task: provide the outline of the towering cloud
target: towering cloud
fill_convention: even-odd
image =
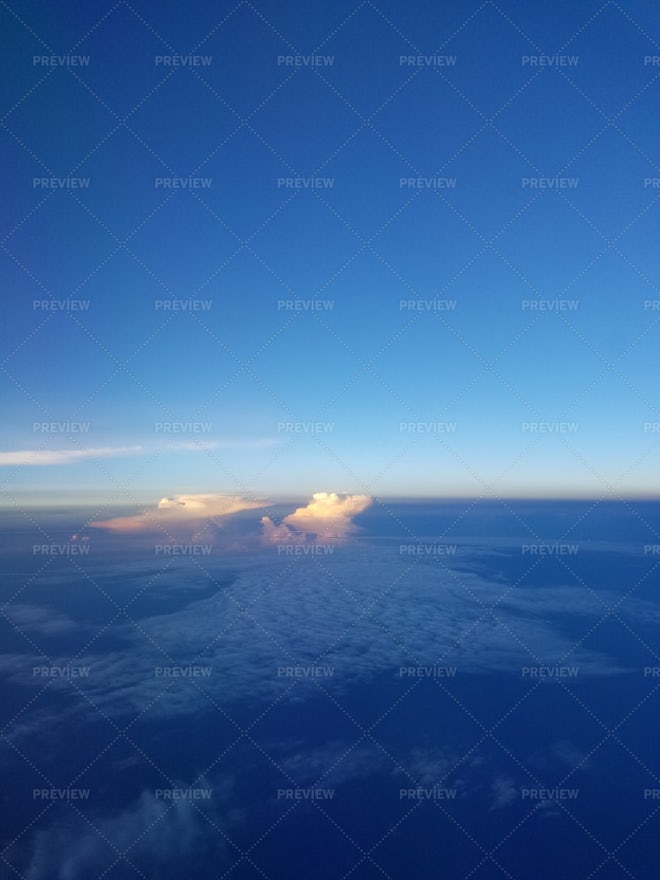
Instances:
[[[283,519],[277,527],[268,516],[262,517],[263,536],[266,541],[274,543],[301,542],[310,534],[322,539],[344,538],[353,532],[356,528],[353,522],[354,517],[372,504],[372,497],[365,495],[339,495],[335,493],[318,492],[314,494],[310,502]]]

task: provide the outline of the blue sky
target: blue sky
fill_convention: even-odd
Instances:
[[[112,3],[15,3],[2,7],[2,186],[0,270],[8,304],[4,314],[0,475],[5,505],[61,499],[153,503],[163,496],[211,492],[290,498],[324,491],[374,496],[656,495],[660,409],[657,375],[659,309],[657,257],[660,20],[652,2],[555,2],[546,8],[522,2],[280,2]]]

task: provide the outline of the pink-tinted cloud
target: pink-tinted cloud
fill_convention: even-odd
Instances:
[[[183,525],[190,525],[194,528],[209,520],[215,520],[244,510],[257,509],[267,505],[263,500],[247,499],[241,496],[208,493],[206,494],[189,494],[163,498],[156,506],[134,516],[120,517],[89,523],[93,527],[124,533],[156,532]]]

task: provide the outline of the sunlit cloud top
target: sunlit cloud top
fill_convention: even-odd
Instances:
[[[314,494],[311,501],[304,507],[297,508],[293,513],[284,518],[278,527],[267,515],[262,518],[263,536],[266,541],[271,543],[298,542],[304,541],[310,533],[318,538],[329,539],[346,537],[356,530],[353,520],[355,516],[368,508],[372,502],[372,497],[365,495],[339,495],[335,493],[318,492]]]

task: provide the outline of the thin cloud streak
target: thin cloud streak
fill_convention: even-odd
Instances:
[[[18,465],[27,466],[34,465],[38,466],[71,464],[85,459],[118,457],[143,453],[145,449],[141,446],[106,447],[60,450],[25,450],[0,452],[0,466],[14,466]]]
[[[72,449],[32,449],[0,451],[0,466],[52,466],[73,464],[86,459],[122,457],[140,455],[155,455],[175,451],[192,451],[196,452],[220,449],[254,450],[271,448],[280,444],[279,440],[271,438],[241,440],[205,440],[171,443],[155,447],[142,445],[107,446]]]

